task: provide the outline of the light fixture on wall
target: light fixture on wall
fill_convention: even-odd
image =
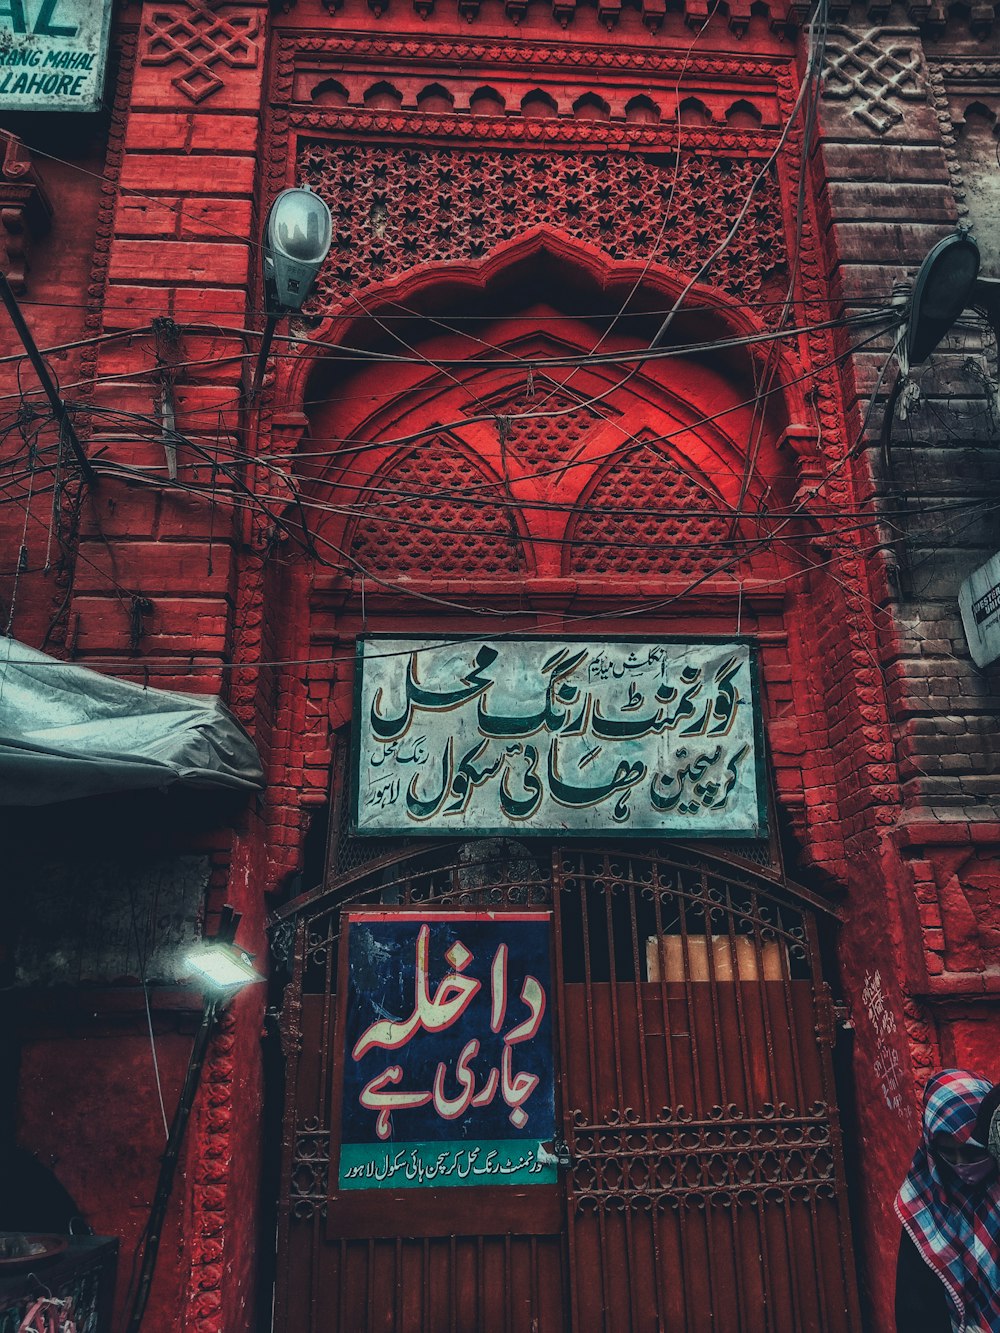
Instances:
[[[267,317],[252,383],[251,398],[259,391],[277,322],[285,314],[300,311],[312,290],[320,268],[327,256],[332,242],[332,218],[326,203],[310,189],[296,187],[282,191],[271,206],[264,231],[263,246],[263,271]]]
[[[981,254],[974,239],[965,229],[961,228],[937,243],[923,260],[913,285],[905,344],[907,363],[912,366],[922,363],[936,348],[967,306],[975,300]]]
[[[203,1065],[214,1029],[228,1001],[246,986],[265,979],[253,966],[253,957],[235,945],[235,933],[241,917],[227,904],[222,911],[219,927],[215,936],[194,947],[186,956],[185,962],[198,979],[204,991],[204,1006],[190,1055],[184,1083],[171,1124],[148,1220],[138,1243],[144,1250],[125,1333],[138,1333],[149,1298],[164,1221],[185,1132],[199,1083]]]
[[[185,959],[186,965],[195,972],[205,985],[214,988],[222,997],[233,994],[244,986],[264,979],[254,968],[252,956],[232,944],[222,942],[216,937],[197,946],[188,952]]]

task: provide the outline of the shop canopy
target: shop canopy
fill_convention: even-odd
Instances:
[[[254,791],[263,788],[263,775],[256,748],[247,733],[217,698],[145,688],[49,656],[12,639],[0,637],[0,805],[38,805],[112,792],[182,785],[191,787]]]

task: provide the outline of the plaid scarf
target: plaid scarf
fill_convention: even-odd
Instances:
[[[950,1298],[953,1333],[1000,1333],[1000,1178],[974,1190],[963,1185],[930,1149],[936,1135],[947,1134],[963,1145],[973,1137],[977,1112],[992,1084],[963,1069],[944,1070],[930,1079],[925,1089],[922,1136],[907,1176],[895,1200],[896,1213],[926,1262],[940,1277]]]

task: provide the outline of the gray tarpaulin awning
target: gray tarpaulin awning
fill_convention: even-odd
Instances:
[[[258,791],[264,784],[257,750],[247,733],[217,698],[141,687],[49,656],[12,639],[0,637],[0,805],[36,805],[117,791],[164,787],[177,783],[205,788]]]

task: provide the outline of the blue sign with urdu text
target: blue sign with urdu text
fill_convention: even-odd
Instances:
[[[555,1136],[549,915],[545,913],[447,913],[349,912],[339,1178],[340,1189],[357,1189],[553,1183],[556,1170],[545,1147]]]

